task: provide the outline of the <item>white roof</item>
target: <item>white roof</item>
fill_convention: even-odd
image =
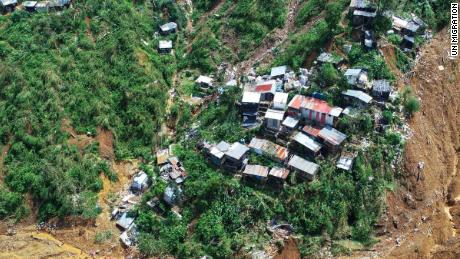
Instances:
[[[244,92],[243,95],[242,102],[245,103],[258,103],[260,102],[261,94],[262,93],[252,92]]]
[[[238,142],[236,142],[232,144],[229,149],[226,153],[226,155],[237,160],[239,160],[245,153],[249,151],[249,148],[246,146]]]
[[[287,104],[288,100],[288,93],[278,92],[276,92],[274,96],[274,103],[278,103]]]
[[[292,129],[296,127],[297,127],[297,126],[299,122],[299,120],[289,116],[282,122],[282,126],[283,125]]]
[[[339,117],[343,110],[342,108],[338,107],[333,107],[329,113],[329,115],[336,117]]]
[[[319,169],[319,165],[304,159],[296,155],[294,155],[290,160],[288,164],[290,166],[301,171],[309,174],[314,177],[318,171]]]
[[[337,163],[337,167],[341,169],[347,170],[347,171],[351,170],[353,162],[353,157],[345,156],[341,156],[338,161]]]
[[[364,70],[360,68],[353,68],[351,69],[347,69],[344,75],[347,76],[357,76],[355,77],[359,76],[359,74]]]
[[[249,145],[250,148],[258,150],[262,150],[263,146],[266,144],[267,140],[258,138],[257,137],[253,137]]]
[[[263,177],[267,177],[269,173],[269,168],[265,166],[257,165],[246,165],[246,166],[243,173],[245,175],[249,175]]]
[[[162,49],[172,49],[172,41],[166,41],[160,40],[159,43],[159,48]]]
[[[212,86],[213,79],[207,76],[200,75],[196,80],[195,82],[199,84],[204,83],[209,85]]]
[[[1,3],[5,6],[15,4],[17,4],[17,0],[0,0]]]
[[[135,176],[133,182],[135,182],[139,184],[142,184],[146,182],[148,178],[147,174],[145,172],[141,171],[138,175]]]
[[[265,116],[266,119],[271,119],[281,121],[285,118],[284,117],[285,112],[283,111],[278,110],[268,109]]]
[[[295,141],[304,146],[310,150],[317,152],[322,148],[322,145],[315,141],[313,139],[306,135],[300,132],[299,132],[294,138]]]
[[[35,8],[44,8],[49,7],[50,3],[49,1],[42,1],[38,2],[35,6]]]
[[[355,90],[346,90],[348,91],[343,91],[342,94],[344,94],[344,95],[356,98],[366,103],[370,103],[371,102],[373,98],[367,94],[361,91]]]
[[[160,29],[163,31],[169,31],[177,28],[177,23],[173,22],[169,22],[165,24],[161,26],[160,25]]]
[[[38,2],[36,1],[25,1],[27,2],[23,2],[23,6],[26,7],[34,7],[36,6]]]
[[[277,67],[273,67],[271,70],[271,72],[270,77],[274,77],[278,76],[283,75],[286,73],[287,67],[288,66],[279,66]]]
[[[226,83],[226,86],[237,86],[237,80],[234,79],[229,81]]]

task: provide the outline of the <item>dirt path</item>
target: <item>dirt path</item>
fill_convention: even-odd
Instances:
[[[99,152],[101,157],[110,161],[114,161],[115,159],[114,147],[113,140],[113,134],[110,130],[100,127],[99,127],[97,131],[98,135],[97,133],[96,140],[98,141],[99,145]]]
[[[388,233],[381,237],[381,242],[374,247],[375,251],[370,254],[388,258],[406,257],[433,258],[460,258],[460,241],[459,237],[460,221],[460,176],[459,172],[460,120],[460,78],[459,61],[452,61],[447,58],[447,51],[449,46],[447,30],[436,36],[431,43],[423,47],[417,64],[413,71],[398,82],[398,86],[411,85],[422,104],[420,112],[416,113],[410,124],[415,135],[406,143],[405,158],[405,170],[401,179],[402,187],[398,188],[397,193],[388,193],[387,207],[381,222]],[[424,163],[423,171],[419,169],[420,161]]]

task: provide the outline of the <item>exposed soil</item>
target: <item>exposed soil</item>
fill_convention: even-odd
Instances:
[[[401,71],[397,68],[397,62],[395,50],[395,46],[394,46],[390,44],[385,44],[387,45],[381,46],[380,51],[381,49],[384,58],[392,73],[398,78],[402,76],[402,75]]]
[[[61,126],[61,130],[69,134],[70,136],[68,143],[71,145],[76,145],[77,147],[80,151],[84,149],[87,146],[94,142],[94,140],[92,137],[85,134],[78,134],[71,125],[70,121],[67,119],[63,119]]]
[[[398,86],[410,85],[422,103],[420,112],[416,113],[409,123],[415,135],[406,143],[405,158],[405,169],[400,178],[401,185],[396,192],[387,194],[387,207],[380,223],[382,236],[379,243],[374,247],[375,251],[364,253],[387,258],[460,258],[460,196],[459,152],[460,140],[460,71],[458,65],[458,59],[454,61],[448,58],[449,38],[447,31],[442,31],[431,42],[422,49],[415,68],[399,80]],[[418,168],[420,161],[424,163],[423,169]]]
[[[98,140],[99,146],[99,152],[101,157],[110,161],[114,161],[115,160],[115,156],[113,142],[113,133],[109,130],[100,127],[97,131],[98,133],[96,137],[97,142]]]
[[[300,252],[297,246],[295,239],[291,238],[287,240],[286,240],[282,249],[274,258],[275,259],[296,259],[300,258]]]

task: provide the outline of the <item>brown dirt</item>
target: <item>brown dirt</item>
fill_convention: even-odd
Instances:
[[[101,157],[108,160],[113,161],[115,160],[115,156],[113,142],[113,133],[109,130],[100,127],[97,131],[98,133],[96,137],[97,142],[98,140],[99,146],[99,152]]]
[[[423,48],[416,66],[411,73],[404,75],[398,83],[399,88],[406,84],[412,86],[414,92],[421,100],[421,110],[414,116],[410,122],[414,135],[406,144],[404,165],[406,169],[402,173],[401,186],[396,192],[387,194],[387,207],[381,221],[384,230],[388,231],[380,240],[371,254],[386,258],[460,258],[460,252],[460,198],[459,149],[460,143],[460,83],[460,74],[458,58],[455,62],[447,58],[447,50],[449,49],[448,34],[446,30],[436,36],[433,41]],[[418,170],[418,163],[423,161],[425,165],[423,171]],[[442,72],[437,66],[441,65],[445,68]]]
[[[85,21],[87,32],[87,36],[92,40],[93,44],[95,41],[94,37],[92,33],[90,24],[91,22],[91,18],[87,16],[85,17]]]
[[[67,119],[63,119],[61,126],[61,130],[69,134],[70,136],[68,143],[71,145],[76,145],[77,147],[80,151],[84,149],[87,146],[94,142],[94,140],[92,137],[88,136],[85,134],[78,134],[71,125],[71,122]]]
[[[392,73],[398,78],[402,76],[402,75],[401,71],[397,68],[397,62],[395,50],[395,46],[391,45],[392,44],[388,44],[386,45],[380,47],[382,48],[380,48],[383,54],[383,56]]]
[[[289,238],[291,239],[286,240],[282,249],[274,258],[275,259],[297,259],[301,258],[300,252],[297,246],[297,242],[293,238]]]

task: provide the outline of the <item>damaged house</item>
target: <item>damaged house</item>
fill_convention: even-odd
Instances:
[[[143,171],[140,171],[134,178],[132,183],[130,187],[130,190],[135,193],[140,193],[146,190],[148,186],[148,178],[147,174]]]
[[[336,165],[338,169],[339,168],[347,171],[351,171],[352,167],[353,167],[354,157],[349,155],[342,155],[338,160]]]
[[[319,171],[319,165],[304,159],[296,155],[295,155],[289,160],[288,165],[291,170],[295,171],[300,178],[309,180],[310,181],[314,180],[316,175]]]
[[[271,79],[279,79],[283,80],[287,71],[287,66],[277,66],[279,67],[274,67],[271,69],[270,78]]]
[[[117,219],[116,225],[123,230],[125,230],[129,228],[133,223],[135,219],[134,217],[130,216],[128,212],[123,212],[118,220]]]
[[[304,95],[295,95],[291,101],[288,106],[288,115],[306,121],[314,122],[320,125],[335,125],[338,119],[342,112],[342,109],[339,107],[330,107],[327,102],[316,98],[303,96]]]
[[[362,91],[354,90],[347,90],[342,92],[342,95],[344,95],[345,99],[349,104],[354,106],[357,107],[367,107],[371,102],[373,98],[367,94]]]
[[[324,52],[318,56],[317,61],[318,65],[323,65],[321,64],[329,63],[333,65],[337,68],[343,64],[344,60],[341,56],[335,54]]]
[[[388,100],[390,95],[392,91],[392,88],[389,81],[387,80],[375,80],[372,85],[372,94],[376,99],[381,100]]]
[[[180,186],[172,185],[168,185],[165,190],[163,194],[163,198],[164,202],[171,206],[177,205],[181,203],[182,199],[182,190]]]
[[[351,69],[347,69],[344,75],[346,77],[348,84],[357,88],[364,89],[368,88],[368,74],[366,70],[365,69],[357,68],[353,68]]]
[[[208,89],[213,87],[213,79],[210,77],[202,75],[200,75],[195,81],[195,82],[200,88],[204,89]]]
[[[13,12],[15,9],[18,3],[17,4],[17,0],[0,0],[0,12],[3,13]]]
[[[173,22],[169,22],[160,26],[160,33],[163,35],[167,35],[171,33],[176,33],[177,27],[177,23]]]

